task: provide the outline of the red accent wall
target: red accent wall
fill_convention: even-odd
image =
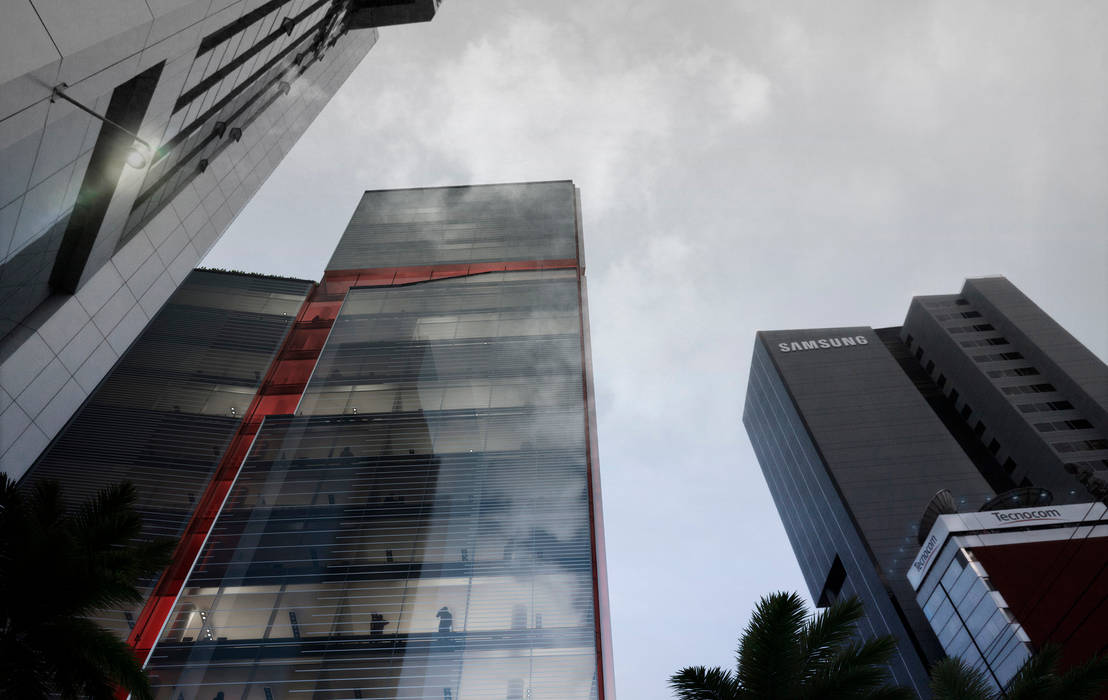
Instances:
[[[1067,666],[1083,662],[1096,653],[1108,648],[1108,536],[1093,539],[1081,538],[1044,542],[1034,542],[973,548],[973,553],[988,574],[994,587],[1002,594],[1013,614],[1024,628],[1036,649],[1049,641],[1063,645],[1064,662]]]

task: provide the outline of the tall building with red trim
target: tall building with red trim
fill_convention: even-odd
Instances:
[[[180,537],[173,565],[148,590],[143,607],[104,614],[147,665],[160,698],[497,698],[614,698],[584,267],[577,189],[570,181],[366,192],[319,283],[196,270],[24,481],[48,475],[89,489],[126,478],[138,483],[147,532]],[[140,432],[120,429],[131,422],[147,426]]]

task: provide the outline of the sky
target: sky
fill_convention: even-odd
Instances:
[[[759,596],[778,590],[807,591],[742,426],[742,409],[755,330],[856,325],[899,326],[913,294],[957,293],[965,278],[1003,273],[1103,360],[1108,349],[1108,2],[724,2],[701,0],[559,0],[446,0],[432,23],[383,29],[379,42],[202,264],[317,279],[363,190],[496,182],[572,179],[581,189],[597,403],[617,693],[641,700],[670,698],[664,680],[684,664],[732,665],[737,638]]]

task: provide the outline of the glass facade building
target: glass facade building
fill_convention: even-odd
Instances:
[[[929,664],[944,655],[904,576],[917,546],[917,525],[927,503],[938,489],[948,488],[975,508],[993,494],[885,344],[882,332],[860,327],[799,331],[767,331],[757,334],[743,420],[813,601],[821,607],[853,595],[863,602],[866,615],[858,627],[863,636],[892,635],[899,644],[889,668],[895,681],[926,697]]]
[[[423,698],[435,700],[466,698],[613,698],[602,521],[577,192],[571,181],[365,193],[320,283],[305,293],[232,435],[220,433],[225,446],[185,530],[174,566],[162,577],[129,633],[162,698]]]
[[[42,478],[60,481],[68,501],[81,502],[109,484],[130,480],[136,487],[144,537],[180,538],[218,466],[313,283],[306,281],[194,270],[85,404],[22,480],[25,485]],[[125,637],[131,632],[141,608],[105,611],[97,621]],[[146,581],[143,588],[148,595],[156,581]]]

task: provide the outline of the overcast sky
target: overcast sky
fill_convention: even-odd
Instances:
[[[1108,357],[1108,117],[1107,2],[743,2],[648,0],[447,0],[431,24],[384,29],[375,48],[203,263],[317,280],[363,189],[573,178],[582,192],[618,694],[638,700],[670,698],[664,678],[683,664],[731,665],[737,636],[758,596],[778,589],[807,592],[740,421],[755,330],[850,325],[899,326],[913,294],[955,293],[965,277],[1003,273],[1102,358]]]

